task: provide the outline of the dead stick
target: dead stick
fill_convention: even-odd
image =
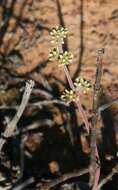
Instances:
[[[118,173],[118,165],[112,169],[111,173],[106,176],[99,184],[98,186],[98,190],[102,188],[101,187],[105,184],[110,180],[111,180],[114,174]]]
[[[65,174],[58,178],[53,180],[54,181],[48,182],[45,186],[44,184],[45,188],[43,189],[47,189],[45,190],[50,189],[60,184],[61,183],[62,183],[70,179],[78,177],[88,173],[89,171],[89,169],[87,168],[85,169],[84,169],[80,171],[76,171],[66,174]]]
[[[90,185],[94,184],[92,189],[94,190],[94,189],[96,190],[97,189],[98,179],[99,181],[100,170],[100,166],[96,166],[96,161],[97,159],[100,165],[100,162],[97,148],[96,141],[96,128],[98,116],[98,112],[99,96],[101,88],[101,84],[99,83],[101,83],[102,67],[102,61],[104,50],[105,49],[100,49],[99,51],[98,49],[97,63],[96,78],[94,86],[93,103],[93,115],[92,120],[91,137],[91,144],[90,142],[91,150],[91,155],[90,172]]]
[[[32,91],[32,89],[34,85],[34,81],[30,80],[26,82],[25,92],[24,92],[22,100],[20,105],[15,115],[12,120],[8,123],[5,130],[0,139],[0,153],[6,140],[5,138],[7,138],[11,136],[13,135],[11,134],[13,134],[17,124],[23,113],[30,97],[30,95]]]

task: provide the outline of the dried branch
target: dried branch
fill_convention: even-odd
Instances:
[[[106,104],[100,106],[98,109],[99,112],[103,111],[108,108],[113,104],[117,103],[118,105],[118,97],[114,99],[110,102]]]
[[[47,100],[41,101],[31,104],[28,105],[38,106],[40,109],[42,106],[46,106],[50,104],[59,104],[67,107],[70,106],[66,103],[62,101],[57,99],[52,99],[54,100]]]
[[[6,138],[10,137],[10,135],[11,137],[13,133],[19,120],[21,117],[24,111],[30,97],[30,95],[32,91],[32,89],[34,85],[34,81],[30,80],[26,82],[25,92],[24,92],[22,100],[20,105],[15,115],[11,121],[7,124],[6,129],[2,135],[1,134],[0,143],[0,151],[1,151],[6,140]]]
[[[32,106],[30,107],[36,106],[40,108],[42,108],[44,106],[48,106],[50,104],[57,104],[62,105],[66,107],[70,106],[66,103],[62,101],[57,99],[52,99],[54,100],[45,100],[32,103],[27,104],[26,107]],[[2,105],[1,107],[0,105],[0,110],[9,109],[18,109],[18,106],[10,106]]]
[[[45,182],[45,184],[40,183],[40,185],[39,185],[41,190],[49,190],[54,187],[60,184],[61,183],[62,183],[70,179],[78,177],[88,173],[89,171],[89,169],[87,168],[85,169],[84,169],[80,171],[76,171],[66,174],[65,174],[60,177],[49,182]],[[11,189],[16,190],[21,190],[25,188],[29,185],[35,182],[36,182],[34,178],[32,177],[26,180],[22,183],[18,185]]]
[[[12,188],[12,190],[22,190],[26,188],[28,186],[34,182],[35,182],[34,178],[32,177],[30,177],[30,178],[26,180],[20,184]]]
[[[61,183],[62,183],[70,179],[78,177],[88,173],[89,171],[89,169],[87,168],[85,169],[84,169],[80,171],[76,171],[66,174],[65,174],[58,178],[53,180],[54,181],[49,182],[45,185],[44,185],[43,189],[49,190],[50,189],[60,184]]]
[[[23,128],[22,131],[21,131],[17,129],[12,135],[12,136],[16,136],[21,134],[25,134],[29,132],[30,131],[36,130],[41,127],[43,126],[47,126],[51,127],[54,126],[55,122],[49,119],[44,119],[46,120],[37,121],[34,123],[30,125],[26,126],[26,128]],[[42,134],[41,132],[40,134]]]
[[[96,128],[98,116],[99,97],[101,88],[101,83],[100,85],[101,81],[102,69],[102,61],[104,50],[105,49],[100,49],[99,51],[98,49],[97,63],[96,78],[94,86],[93,103],[93,115],[92,120],[91,137],[91,145],[90,143],[91,149],[91,157],[90,174],[90,185],[93,185],[93,190],[96,190],[97,188],[98,183],[100,174],[100,165],[99,167],[100,161],[97,148],[96,141]],[[96,160],[98,161],[98,165],[96,164]]]
[[[106,176],[99,184],[98,186],[98,190],[102,188],[101,187],[105,184],[110,180],[111,180],[114,174],[118,173],[118,164],[117,166],[113,168],[111,173]]]

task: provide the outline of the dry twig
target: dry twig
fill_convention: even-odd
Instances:
[[[106,176],[99,184],[98,186],[98,190],[102,188],[101,187],[105,184],[110,180],[111,180],[114,174],[118,173],[118,165],[112,169],[111,173]]]
[[[49,190],[54,187],[60,184],[61,183],[62,183],[70,179],[78,177],[88,173],[89,171],[89,169],[87,168],[79,171],[75,171],[67,174],[65,174],[58,178],[53,180],[54,181],[49,182],[45,185],[44,185],[43,189]]]
[[[80,171],[76,171],[66,174],[65,174],[60,177],[49,182],[45,182],[45,184],[39,183],[41,184],[37,187],[40,187],[41,190],[49,190],[54,187],[60,184],[61,183],[62,183],[70,179],[78,177],[88,173],[89,171],[89,169],[87,168],[85,169],[84,169]],[[13,190],[21,190],[25,188],[29,185],[35,182],[36,182],[34,178],[32,177],[26,180],[22,183],[14,187]]]
[[[102,61],[104,50],[105,49],[100,49],[99,51],[98,49],[97,63],[96,78],[94,86],[93,103],[93,115],[92,120],[91,137],[91,157],[90,174],[90,185],[93,185],[93,190],[96,190],[97,188],[98,183],[100,174],[100,161],[97,148],[96,141],[96,128],[98,116],[99,97],[101,88],[101,83],[100,85],[101,81],[102,69]],[[98,161],[98,164],[96,164],[96,161]]]
[[[20,105],[15,115],[12,120],[8,123],[4,132],[1,136],[0,141],[0,153],[6,140],[6,138],[10,137],[13,134],[17,124],[23,113],[30,97],[31,91],[32,93],[32,89],[34,86],[34,81],[30,80],[26,82],[25,92],[24,92],[22,100]]]

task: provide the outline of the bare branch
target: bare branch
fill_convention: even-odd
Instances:
[[[54,100],[44,100],[32,103],[27,104],[26,107],[32,106],[36,106],[40,108],[42,108],[44,106],[48,106],[50,104],[57,104],[62,105],[66,107],[67,107],[70,105],[62,101],[57,99],[52,99]],[[18,109],[18,106],[10,106],[2,105],[1,107],[0,105],[0,110],[9,109]]]
[[[113,104],[117,103],[118,105],[118,97],[116,98],[110,102],[106,104],[100,106],[98,109],[99,112],[103,111],[108,108]]]
[[[20,105],[15,115],[11,121],[7,124],[6,129],[3,134],[1,138],[0,139],[0,152],[2,149],[6,139],[4,138],[7,138],[11,136],[12,136],[13,133],[19,120],[23,113],[30,97],[31,91],[32,93],[32,89],[34,86],[34,81],[30,80],[26,82],[25,92],[24,92],[22,100]]]
[[[30,177],[30,178],[26,180],[22,183],[11,189],[14,190],[21,190],[25,188],[29,185],[33,183],[35,181],[33,177]]]
[[[88,173],[89,171],[89,169],[87,168],[85,169],[84,169],[80,171],[76,171],[66,174],[65,174],[60,177],[49,182],[47,182],[44,184],[42,185],[41,183],[40,189],[45,190],[49,190],[57,185],[59,185],[61,183],[65,182],[65,181],[70,179],[73,178],[81,176]],[[32,177],[28,179],[22,183],[12,189],[15,190],[21,190],[25,188],[29,185],[33,183],[34,182],[35,182],[34,178]]]
[[[87,168],[79,171],[75,171],[70,173],[65,174],[58,178],[53,180],[50,182],[46,183],[42,189],[44,190],[46,190],[44,189],[49,190],[54,187],[60,184],[61,183],[62,183],[70,179],[78,177],[88,173],[89,171],[89,169]]]
[[[54,126],[55,122],[49,119],[45,119],[45,120],[38,121],[34,123],[27,126],[25,127],[27,128],[23,128],[22,131],[17,130],[11,135],[16,136],[22,133],[23,134],[25,134],[30,131],[35,130],[45,125],[46,127],[46,125],[50,127]],[[41,132],[40,134],[42,134]]]
[[[90,185],[94,184],[92,190],[97,189],[98,182],[100,173],[100,166],[96,166],[96,158],[98,161],[100,165],[100,162],[100,161],[97,148],[96,141],[96,128],[98,116],[98,112],[99,98],[101,87],[101,83],[102,67],[102,61],[104,50],[105,49],[100,49],[99,51],[98,49],[97,63],[96,78],[94,86],[93,103],[93,115],[92,120],[91,137],[91,157],[90,174]]]
[[[114,174],[118,173],[118,164],[117,166],[113,168],[111,173],[104,178],[99,184],[98,186],[98,190],[102,188],[101,187],[105,184],[110,180],[111,180]]]

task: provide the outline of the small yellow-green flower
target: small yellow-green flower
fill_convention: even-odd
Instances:
[[[57,42],[55,43],[59,42],[63,44],[64,42],[64,38],[66,38],[68,32],[67,29],[61,26],[56,26],[58,27],[53,28],[51,32],[50,33],[51,37],[52,35],[52,42]]]
[[[50,61],[57,60],[59,56],[59,49],[58,48],[54,48],[50,51],[49,55],[49,59]]]
[[[79,77],[77,78],[76,78],[74,83],[75,87],[78,87],[83,90],[84,94],[85,93],[90,90],[90,89],[92,86],[91,81],[84,78]]]
[[[68,90],[66,89],[61,96],[61,99],[66,102],[68,103],[72,103],[71,102],[76,100],[76,95],[72,90]]]
[[[66,51],[62,54],[60,54],[58,59],[60,64],[58,65],[60,66],[67,65],[71,63],[73,58],[73,56],[70,52]]]

